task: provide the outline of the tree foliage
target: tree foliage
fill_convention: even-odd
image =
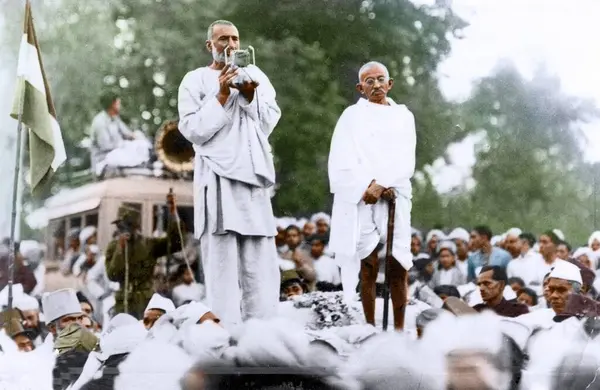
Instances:
[[[459,221],[466,226],[472,226],[477,223],[486,223],[499,232],[513,225],[538,233],[557,227],[570,234],[570,238],[576,241],[583,241],[592,229],[591,182],[586,179],[586,166],[582,160],[580,147],[581,123],[597,115],[596,108],[589,102],[569,96],[561,90],[559,80],[541,69],[532,80],[525,80],[512,65],[503,63],[492,76],[481,79],[471,97],[462,108],[462,113],[470,122],[472,127],[486,132],[486,138],[477,148],[473,175],[476,185],[473,190],[450,201],[451,207],[459,212]]]

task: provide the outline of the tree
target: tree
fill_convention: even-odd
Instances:
[[[36,26],[39,30],[38,36],[43,54],[44,63],[51,86],[58,119],[63,134],[68,160],[60,170],[53,190],[57,191],[62,186],[77,185],[75,173],[89,167],[89,150],[80,146],[80,142],[86,137],[92,117],[101,110],[99,100],[107,76],[111,74],[117,60],[113,41],[117,29],[107,9],[114,1],[102,2],[94,0],[82,2],[75,0],[63,0],[53,8],[45,9]]]
[[[591,103],[568,96],[561,91],[559,80],[541,69],[531,81],[524,79],[511,64],[501,64],[494,74],[481,80],[470,99],[464,105],[463,114],[468,117],[474,127],[485,130],[488,136],[477,152],[477,161],[472,173],[477,185],[469,195],[471,213],[477,215],[477,221],[501,230],[514,226],[539,233],[552,228],[559,228],[570,233],[568,239],[583,240],[591,229],[591,217],[589,203],[591,192],[590,181],[584,180],[584,166],[578,141],[580,134],[579,123],[593,118],[598,112]]]

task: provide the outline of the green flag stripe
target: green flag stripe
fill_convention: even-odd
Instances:
[[[24,98],[23,103],[23,112],[22,119],[25,126],[29,127],[30,170],[31,190],[34,195],[44,187],[54,172],[51,167],[55,155],[52,125],[52,119],[48,110],[46,99],[45,95],[26,80],[20,79],[17,93],[23,93]]]

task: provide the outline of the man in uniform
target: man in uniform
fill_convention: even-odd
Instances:
[[[176,218],[171,218],[172,222],[168,229],[166,238],[155,238],[143,237],[140,233],[141,218],[140,211],[134,208],[123,205],[119,208],[117,220],[113,222],[119,228],[120,232],[116,239],[110,242],[106,250],[106,269],[108,278],[112,281],[120,283],[120,287],[115,296],[115,314],[122,313],[128,313],[139,319],[143,318],[145,309],[154,292],[153,285],[154,268],[158,259],[181,250],[182,246],[178,231]],[[170,211],[173,216],[175,209],[173,195],[168,195],[167,199],[170,206]],[[126,262],[128,266],[128,294],[125,294]]]

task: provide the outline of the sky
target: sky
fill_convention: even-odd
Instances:
[[[442,92],[451,99],[462,100],[468,96],[474,81],[489,74],[498,61],[505,58],[514,62],[525,77],[531,77],[533,72],[542,63],[546,65],[548,70],[560,77],[564,91],[575,96],[594,99],[600,108],[600,0],[451,0],[453,9],[471,25],[464,30],[464,40],[453,40],[451,56],[439,67]],[[439,191],[446,192],[468,179],[475,160],[473,149],[477,137],[470,137],[463,142],[449,147],[449,153],[452,163],[449,167],[439,161],[433,164],[434,182]],[[591,162],[600,161],[600,122],[588,125],[584,128],[589,144],[585,151],[585,159]],[[415,3],[431,3],[431,0],[411,0]]]

